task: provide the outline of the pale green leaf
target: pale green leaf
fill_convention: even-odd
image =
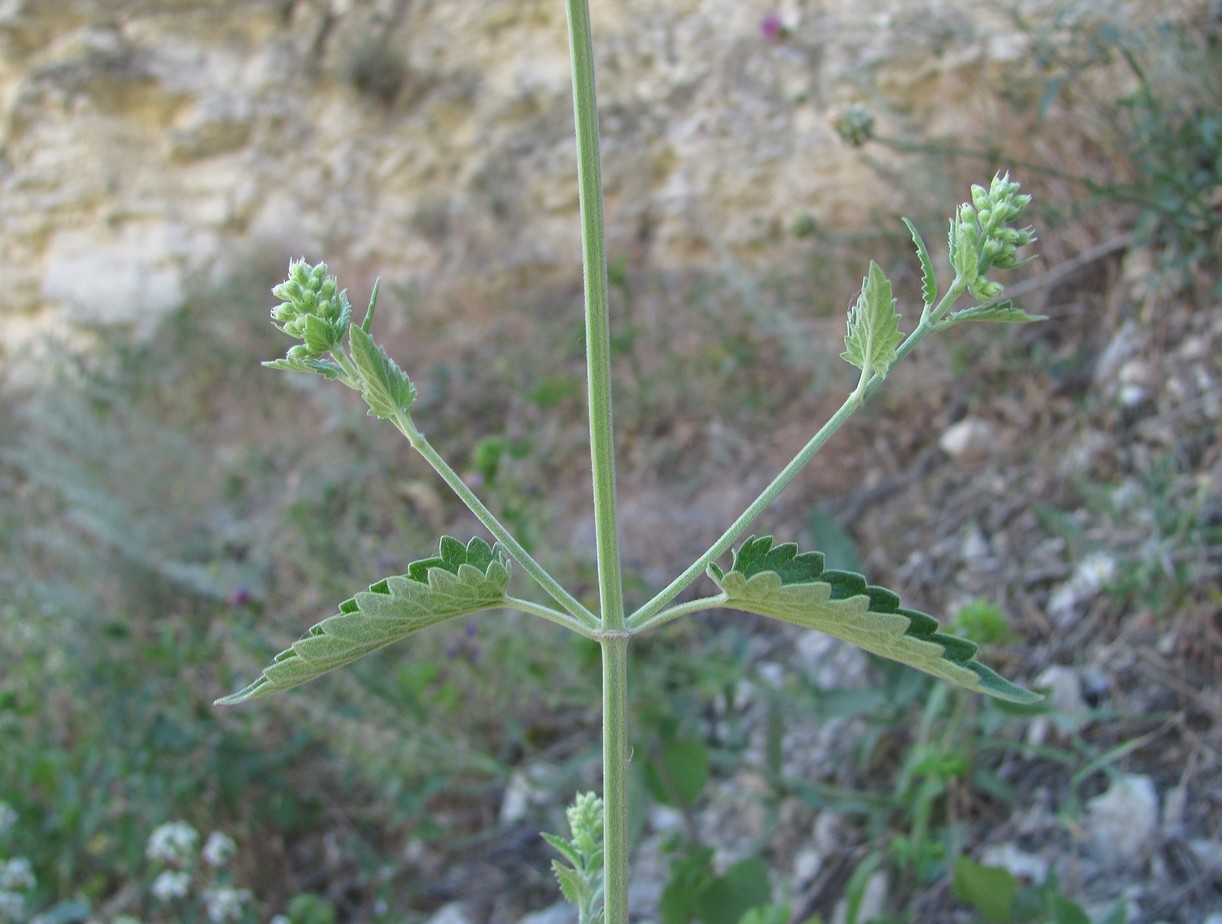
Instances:
[[[545,832],[541,832],[540,836],[551,846],[559,852],[575,867],[579,866],[582,862],[581,857],[577,850],[569,842],[558,836]],[[560,861],[552,861],[556,864]]]
[[[500,546],[492,547],[478,537],[466,545],[448,536],[441,541],[439,557],[411,564],[407,574],[386,578],[341,604],[338,613],[320,622],[290,648],[278,654],[253,683],[241,691],[216,701],[220,705],[232,705],[285,690],[303,683],[437,623],[504,605],[510,570],[509,560]]]
[[[338,364],[331,360],[313,358],[301,359],[287,357],[271,361],[263,362],[262,365],[269,368],[293,371],[312,372],[320,374],[329,379],[337,379],[342,373],[342,369]]]
[[[979,276],[979,234],[974,210],[969,205],[962,205],[958,213],[958,220],[952,219],[948,241],[950,262],[960,280],[967,286],[971,286]]]
[[[821,631],[883,657],[904,663],[944,680],[1004,700],[1028,704],[1041,697],[1009,682],[976,660],[977,646],[971,641],[940,632],[938,622],[929,615],[901,607],[899,597],[891,591],[868,584],[860,574],[825,570],[822,554],[810,552],[799,554],[794,543],[773,546],[771,536],[747,540],[735,554],[734,565],[728,573],[712,567],[708,572],[728,598],[724,605]]]
[[[360,326],[364,332],[369,333],[373,321],[376,305],[376,303],[380,288],[380,276],[375,282],[372,289],[369,303],[366,314]]]
[[[922,297],[926,306],[932,306],[937,297],[937,284],[932,260],[925,244],[915,225],[908,218],[900,218],[911,234],[922,269]]]
[[[563,865],[560,861],[552,860],[552,868],[565,898],[570,904],[580,907],[587,901],[589,888],[585,879],[577,870]]]
[[[400,413],[408,413],[415,398],[416,390],[408,377],[362,326],[352,325],[349,329],[349,340],[353,360],[361,374],[361,386],[362,394],[370,409],[368,414],[384,419],[393,417]]]
[[[954,312],[946,316],[938,325],[939,329],[965,322],[1016,323],[1028,323],[1046,320],[1047,316],[1030,314],[1015,306],[1012,301],[1007,300],[1002,302],[980,305]]]
[[[895,358],[898,347],[903,338],[899,325],[900,316],[896,310],[890,282],[878,264],[871,261],[867,275],[863,281],[862,290],[855,304],[849,309],[848,330],[845,339],[846,351],[841,355],[846,361],[869,374],[886,371]]]

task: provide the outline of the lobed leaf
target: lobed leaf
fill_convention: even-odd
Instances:
[[[869,374],[886,371],[894,359],[903,336],[899,326],[900,315],[896,311],[891,285],[881,267],[872,260],[860,294],[849,312],[848,329],[845,339],[846,351],[841,354],[846,361]]]
[[[406,575],[388,577],[340,604],[338,613],[313,626],[304,637],[276,656],[253,683],[240,691],[215,701],[221,705],[233,705],[295,687],[432,625],[483,610],[504,605],[511,570],[508,558],[501,546],[490,547],[482,539],[474,538],[467,545],[447,536],[441,540],[438,557],[411,564]]]
[[[900,598],[890,590],[868,584],[862,575],[825,569],[823,555],[811,552],[799,554],[795,543],[773,546],[772,537],[750,538],[735,552],[734,563],[728,574],[711,565],[708,573],[728,598],[724,605],[821,631],[883,657],[904,663],[944,680],[1004,700],[1021,703],[1035,702],[1040,696],[1009,682],[975,659],[978,645],[968,640],[940,632],[937,620],[925,613],[900,607]]]
[[[400,413],[408,413],[415,398],[416,390],[409,378],[362,326],[354,325],[349,327],[349,340],[353,360],[361,374],[361,386],[362,394],[370,409],[368,414],[384,419],[393,417]]]

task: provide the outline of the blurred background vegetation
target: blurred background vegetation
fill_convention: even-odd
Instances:
[[[660,921],[817,920],[874,921],[1202,921],[1222,904],[1222,862],[1199,845],[1217,841],[1222,820],[1218,678],[1222,665],[1221,318],[1222,72],[1218,10],[1185,29],[1012,22],[1032,34],[1038,64],[1002,78],[997,104],[1033,141],[1023,162],[1005,161],[981,139],[876,128],[866,104],[842,128],[885,183],[929,177],[904,205],[932,239],[949,208],[1001,165],[1034,192],[1042,262],[1011,289],[1052,321],[1016,332],[975,332],[934,345],[838,443],[765,526],[784,538],[818,546],[976,638],[1007,676],[1052,687],[1048,707],[1031,716],[935,687],[910,672],[870,661],[868,688],[851,671],[814,670],[786,631],[715,613],[640,641],[633,683],[638,825],[653,836],[639,875],[657,880]],[[438,630],[259,707],[218,711],[210,705],[355,590],[430,553],[442,531],[467,538],[475,524],[350,394],[260,368],[286,346],[265,317],[282,265],[254,256],[244,273],[188,298],[146,338],[105,331],[87,355],[70,354],[0,390],[0,646],[0,799],[13,815],[0,829],[0,859],[28,858],[33,879],[10,876],[15,920],[209,920],[206,907],[157,901],[146,843],[155,827],[174,818],[237,840],[233,879],[254,896],[236,920],[417,921],[463,898],[468,920],[511,921],[556,901],[540,830],[561,830],[561,811],[576,790],[597,786],[598,661],[595,646],[518,615],[498,613]],[[724,256],[717,270],[676,274],[612,253],[620,437],[630,535],[639,540],[627,594],[641,600],[705,544],[670,549],[649,509],[674,497],[677,538],[704,536],[735,481],[767,476],[841,392],[837,355],[844,306],[869,255],[882,262],[910,305],[920,277],[889,206],[869,234],[844,237],[799,214],[782,233],[809,249],[764,274]],[[421,426],[548,564],[584,598],[595,594],[584,489],[580,320],[573,285],[500,293],[479,342],[446,341],[445,319],[463,311],[401,288],[388,299],[412,321],[389,339],[419,388]],[[1093,800],[1133,774],[1155,781],[1160,816],[1149,854],[1122,873],[1084,857]],[[938,445],[964,419],[987,422],[1008,449]],[[393,97],[399,77],[369,60],[352,66],[353,84],[379,98]],[[986,845],[1017,845],[1045,864],[1022,876],[978,852]],[[711,818],[746,826],[736,853],[719,841]],[[1129,93],[1099,79],[1120,64],[1133,79]],[[814,830],[833,840],[836,850],[803,854]],[[369,280],[343,279],[359,305]]]

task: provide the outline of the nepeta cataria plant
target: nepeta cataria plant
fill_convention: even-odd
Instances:
[[[861,372],[856,386],[836,413],[715,542],[652,599],[630,614],[624,609],[618,538],[612,418],[607,274],[590,25],[586,0],[567,0],[573,78],[584,271],[589,424],[599,589],[597,613],[567,591],[480,500],[423,434],[412,417],[415,386],[372,336],[377,285],[362,323],[353,323],[348,298],[324,264],[291,263],[287,280],[274,288],[273,323],[299,342],[270,367],[319,374],[360,392],[373,416],[390,421],[487,528],[494,540],[441,538],[437,556],[424,559],[358,593],[276,658],[250,686],[217,702],[231,705],[289,689],[437,623],[491,609],[512,608],[547,619],[601,645],[603,681],[603,798],[581,797],[570,811],[573,840],[548,839],[572,865],[555,864],[564,892],[579,907],[582,921],[627,922],[628,868],[627,799],[627,662],[631,639],[674,620],[712,607],[738,609],[821,631],[977,692],[1021,703],[1039,697],[1005,680],[977,660],[975,643],[940,632],[935,618],[901,606],[898,596],[852,573],[826,570],[823,555],[765,537],[734,543],[866,399],[883,383],[893,366],[931,333],[969,322],[1019,323],[1037,320],[1006,301],[990,273],[1019,265],[1019,249],[1035,240],[1031,230],[1012,227],[1030,200],[1006,174],[971,189],[971,201],[959,206],[950,222],[949,253],[953,279],[942,292],[926,245],[907,219],[923,272],[921,315],[911,333],[902,333],[890,283],[879,266],[871,261],[858,298],[849,310],[843,357]],[[513,568],[520,568],[551,602],[509,594]],[[672,602],[702,575],[711,580],[714,592],[680,603]],[[716,563],[733,549],[728,570]],[[965,295],[975,304],[953,310]]]

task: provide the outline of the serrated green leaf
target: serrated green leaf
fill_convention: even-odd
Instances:
[[[925,306],[933,305],[937,297],[937,285],[933,263],[927,248],[915,225],[908,218],[900,218],[911,234],[922,269],[922,295]]]
[[[786,621],[807,628],[816,629],[879,655],[908,665],[958,685],[1005,700],[1027,704],[1041,697],[1006,680],[975,659],[978,648],[972,641],[940,632],[937,620],[925,613],[900,607],[900,597],[886,588],[869,585],[861,574],[824,570],[823,557],[817,553],[799,553],[792,542],[773,547],[771,537],[747,540],[735,554],[734,566],[726,574],[710,567],[709,575],[727,596],[725,606]]]
[[[575,847],[567,841],[560,837],[546,832],[541,832],[540,836],[551,846],[563,855],[573,867],[581,866],[581,856]],[[553,860],[553,863],[559,863],[560,861]]]
[[[574,869],[566,866],[556,860],[552,860],[552,868],[566,901],[573,905],[581,907],[586,899],[587,885],[585,879]]]
[[[849,312],[848,329],[845,339],[846,351],[841,354],[846,361],[869,374],[886,371],[895,358],[898,347],[903,338],[899,325],[900,316],[896,310],[891,285],[881,268],[872,260],[860,294]]]
[[[317,357],[338,347],[339,339],[342,335],[342,329],[337,333],[336,328],[331,322],[315,315],[309,315],[304,318],[304,326],[302,338],[309,351]]]
[[[370,415],[385,419],[409,412],[415,397],[416,391],[409,378],[361,326],[354,325],[349,327],[349,340],[353,360],[361,374],[361,391],[368,405]]]
[[[948,239],[950,262],[958,277],[964,284],[971,286],[979,276],[979,233],[974,212],[969,205],[960,206],[957,218],[951,220],[950,231]]]
[[[272,361],[263,362],[262,365],[269,368],[293,371],[310,372],[320,374],[329,379],[334,379],[342,375],[342,368],[334,361],[322,359],[311,359],[299,360],[286,357]]]
[[[369,333],[373,321],[376,305],[376,303],[380,288],[380,277],[376,279],[372,289],[369,303],[366,314],[360,326],[364,332]]]
[[[939,329],[965,322],[1018,323],[1028,323],[1047,320],[1047,316],[1030,314],[1015,306],[1012,301],[1007,300],[1002,302],[980,305],[950,313],[938,325]]]
[[[499,545],[491,549],[482,539],[474,539],[466,546],[448,536],[441,541],[441,557],[411,564],[408,574],[388,577],[340,604],[338,613],[313,626],[305,636],[275,657],[254,682],[241,691],[218,700],[217,704],[232,705],[295,687],[437,623],[504,605],[510,570],[509,559]]]

